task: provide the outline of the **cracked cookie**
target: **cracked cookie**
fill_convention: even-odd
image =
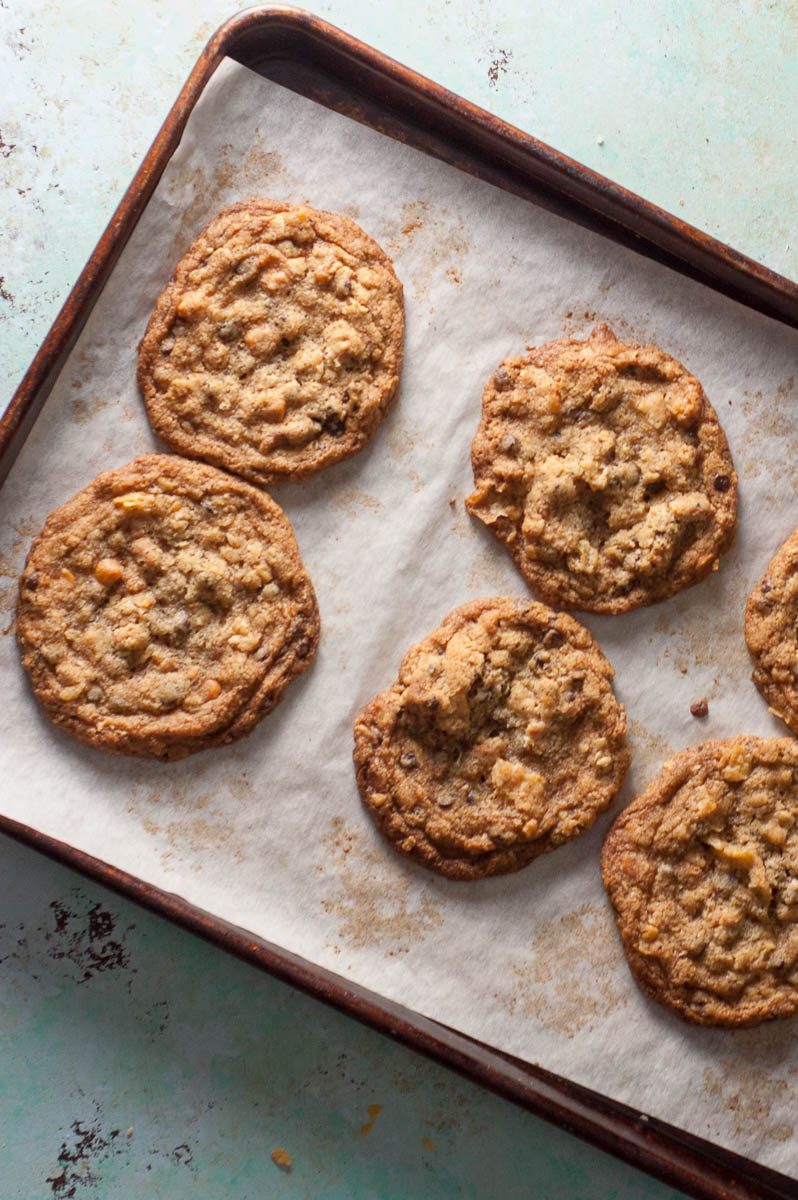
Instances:
[[[550,604],[601,613],[620,613],[664,599],[695,583],[715,568],[733,539],[737,515],[737,478],[724,432],[700,384],[677,361],[654,346],[624,344],[605,326],[598,326],[587,340],[558,340],[502,362],[484,389],[482,418],[471,448],[476,491],[465,502],[470,513],[483,521],[506,546],[529,584]]]
[[[467,880],[514,871],[586,830],[614,800],[629,764],[625,712],[612,691],[613,670],[589,632],[572,618],[529,600],[502,598],[471,602],[452,612],[435,632],[405,654],[396,684],[366,705],[356,719],[354,760],[359,791],[382,833],[398,850],[450,878]]]
[[[754,665],[752,679],[774,713],[782,719],[794,733],[798,733],[798,528],[787,539],[772,559],[763,577],[750,594],[745,611],[745,637]]]
[[[630,968],[643,991],[694,1023],[736,1027],[798,1012],[798,742],[742,736],[704,743],[668,760],[657,779],[614,822],[602,850],[602,871]]]
[[[318,643],[319,621],[315,596],[286,516],[267,494],[214,468],[170,455],[149,455],[102,474],[50,516],[32,546],[20,580],[17,631],[23,661],[38,700],[54,723],[87,743],[120,753],[171,759],[241,738],[277,704],[286,685],[310,664]]]
[[[404,324],[402,288],[383,249],[346,216],[264,200],[252,200],[229,207],[210,223],[177,266],[172,280],[159,298],[139,349],[138,378],[153,429],[176,451],[230,470],[260,485],[303,477],[358,452],[383,419],[398,385],[402,361]]]

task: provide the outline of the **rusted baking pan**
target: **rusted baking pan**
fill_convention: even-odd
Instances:
[[[180,139],[185,123],[211,75],[226,56],[297,92],[635,250],[791,326],[798,327],[798,286],[790,282],[305,12],[284,6],[249,10],[229,21],[211,38],[0,423],[0,479],[8,471]],[[0,815],[0,830],[94,879],[253,964],[441,1062],[579,1136],[697,1197],[742,1199],[796,1197],[795,1181],[550,1073],[500,1053],[351,984],[168,893],[30,827]]]

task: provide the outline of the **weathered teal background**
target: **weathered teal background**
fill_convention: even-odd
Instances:
[[[0,1197],[15,1200],[142,1196],[250,1199],[277,1197],[524,1197],[584,1200],[664,1200],[674,1193],[19,847],[0,840]],[[788,275],[798,276],[798,240],[792,231],[798,170],[798,5],[781,0],[654,0],[632,5],[602,0],[511,0],[381,3],[371,0],[317,3],[316,11],[398,58]],[[90,251],[205,39],[234,8],[222,0],[0,1],[0,170],[3,190],[0,229],[0,405],[8,398]],[[293,1156],[290,1174],[273,1165],[269,1153],[280,1145]],[[369,1105],[383,1106],[368,1133]]]

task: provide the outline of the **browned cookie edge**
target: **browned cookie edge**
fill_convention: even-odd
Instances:
[[[377,695],[361,709],[354,723],[355,745],[353,755],[357,785],[362,800],[382,834],[397,852],[453,880],[468,881],[517,872],[541,855],[553,850],[564,843],[547,835],[528,845],[490,852],[478,859],[448,857],[406,824],[399,813],[374,805],[371,798],[376,789],[370,771],[370,758],[383,732],[390,737],[390,730],[381,719],[385,716],[386,701],[392,694],[392,688]],[[567,639],[577,639],[581,649],[595,653],[597,666],[610,681],[615,673],[600,647],[587,629],[566,613],[554,612],[538,601],[502,597],[474,600],[453,610],[430,635],[413,645],[404,655],[397,674],[400,675],[406,658],[428,644],[448,639],[459,629],[485,611],[501,607],[509,617],[532,610],[540,623],[559,630]],[[616,799],[631,761],[631,756],[626,740],[626,713],[623,705],[617,702],[619,728],[615,732],[624,746],[615,756],[615,783],[603,808],[597,809],[578,832],[584,833]],[[409,839],[413,846],[406,850],[401,843]]]
[[[269,485],[287,480],[301,479],[356,454],[368,443],[384,419],[398,391],[404,356],[404,320],[403,287],[395,272],[392,261],[379,244],[353,221],[344,215],[268,199],[255,199],[238,202],[223,209],[204,227],[175,266],[171,279],[159,296],[138,349],[137,379],[153,431],[180,455],[204,461],[260,485]],[[249,461],[250,456],[230,444],[198,431],[188,433],[173,415],[168,404],[163,404],[152,380],[161,340],[168,333],[187,275],[201,264],[206,241],[222,235],[226,224],[242,213],[275,213],[286,212],[303,207],[342,232],[345,241],[356,240],[361,251],[367,251],[370,258],[387,268],[394,297],[398,301],[400,320],[392,344],[395,359],[389,384],[369,420],[344,433],[333,446],[315,453],[287,470],[268,465],[268,458],[260,468]]]
[[[178,455],[142,455],[123,467],[103,472],[52,512],[33,541],[21,574],[16,617],[16,634],[24,667],[39,705],[53,723],[83,743],[118,754],[167,760],[179,759],[196,752],[230,743],[244,736],[276,706],[288,684],[311,664],[317,650],[320,633],[319,610],[314,590],[304,565],[288,518],[270,496],[249,484],[214,467],[177,456]],[[256,689],[223,727],[207,734],[198,716],[196,733],[166,738],[153,721],[149,730],[146,719],[141,720],[142,732],[100,730],[75,717],[69,705],[46,699],[46,675],[36,653],[36,644],[28,635],[23,580],[36,562],[37,549],[43,539],[68,528],[74,516],[80,512],[87,498],[111,486],[118,475],[137,467],[143,478],[161,473],[165,467],[175,476],[211,474],[223,477],[229,490],[245,495],[281,533],[299,575],[303,622]]]

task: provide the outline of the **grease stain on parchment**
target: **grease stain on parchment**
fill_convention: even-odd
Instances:
[[[595,1027],[627,1003],[620,950],[611,915],[607,909],[586,903],[575,911],[542,923],[534,935],[525,958],[510,965],[510,990],[496,992],[493,997],[514,1018],[532,1018],[545,1027],[570,1039],[587,1027]]]
[[[361,832],[347,828],[342,818],[333,818],[330,831],[321,839],[334,873],[334,891],[322,900],[323,911],[336,922],[334,952],[341,953],[341,943],[354,950],[380,948],[389,957],[404,955],[443,923],[443,914],[426,887],[411,890],[412,878],[386,862],[383,855],[370,846]]]

